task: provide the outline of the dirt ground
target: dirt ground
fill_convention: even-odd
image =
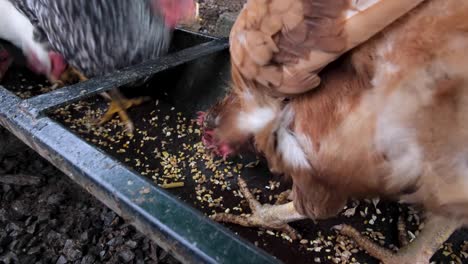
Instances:
[[[173,258],[164,252],[143,235],[127,224],[112,211],[108,209],[17,139],[2,128],[0,132],[0,196],[0,263],[79,263],[83,264],[100,263],[178,263]]]
[[[237,12],[240,10],[247,0],[199,0],[200,8],[201,26],[200,31],[204,33],[213,33],[215,29],[216,23],[220,15],[226,12]]]
[[[127,224],[118,216],[99,202],[34,152],[1,127],[0,130],[0,263],[58,263],[79,263],[83,264],[104,263],[179,263],[173,258],[143,235]],[[208,34],[214,31],[216,22],[220,14],[240,10],[245,0],[200,0],[201,31]],[[19,181],[18,175],[23,175]]]

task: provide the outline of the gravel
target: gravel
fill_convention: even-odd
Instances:
[[[5,175],[33,175],[34,180],[27,184],[20,178],[15,182],[14,178],[9,178],[8,184],[0,182],[0,229],[0,263],[80,263],[84,264],[99,263],[178,263],[175,259],[165,253],[147,238],[125,222],[118,216],[84,191],[65,176],[10,134],[4,130],[0,128],[0,145],[4,146],[0,151],[0,179]]]
[[[198,29],[203,33],[213,34],[216,35],[217,31],[217,27],[216,29],[218,19],[224,14],[229,13],[238,13],[246,2],[248,0],[199,0],[200,8],[200,12],[201,22]],[[221,33],[225,33],[224,29]],[[225,36],[227,34],[222,34]]]

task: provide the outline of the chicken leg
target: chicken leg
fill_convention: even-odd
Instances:
[[[261,204],[257,201],[249,190],[245,181],[239,177],[238,182],[240,190],[249,204],[252,214],[247,216],[241,216],[223,213],[216,214],[212,216],[212,219],[218,222],[222,222],[235,224],[247,227],[258,227],[281,231],[288,235],[292,239],[300,238],[298,232],[287,223],[304,219],[307,218],[297,212],[292,202],[280,205]]]
[[[431,258],[434,254],[441,246],[452,234],[457,229],[462,225],[458,219],[449,219],[438,216],[430,216],[427,220],[424,228],[419,236],[412,242],[406,246],[400,249],[399,253],[394,253],[388,249],[384,249],[360,234],[356,229],[347,225],[342,225],[334,227],[337,230],[342,234],[348,236],[354,240],[357,244],[371,255],[386,264],[411,264],[415,263],[420,264],[424,263],[428,264]]]
[[[73,67],[69,65],[68,65],[64,71],[61,74],[58,80],[49,77],[49,81],[52,85],[51,89],[53,90],[59,87],[63,87],[66,84],[72,84],[83,81],[86,81],[87,79],[84,75]]]
[[[110,91],[102,94],[103,97],[111,101],[108,109],[106,113],[102,116],[98,122],[99,126],[111,120],[114,115],[118,114],[120,118],[125,125],[126,129],[125,130],[127,133],[132,134],[134,130],[134,125],[128,114],[126,110],[134,106],[140,105],[149,99],[146,97],[142,97],[130,99],[126,98],[122,95],[118,89],[114,89]]]
[[[111,120],[115,114],[118,114],[120,118],[125,125],[126,129],[125,130],[127,133],[132,134],[134,130],[134,125],[127,113],[126,110],[134,106],[138,106],[149,99],[145,97],[130,99],[126,98],[120,93],[118,89],[114,89],[108,92],[101,93],[101,96],[110,101],[109,107],[105,114],[96,122],[98,125],[102,125],[107,122]],[[60,81],[62,82],[69,81],[73,78],[78,78],[79,81],[85,81],[89,79],[73,67],[69,66],[65,72],[61,76]]]

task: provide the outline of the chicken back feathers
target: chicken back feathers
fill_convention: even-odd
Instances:
[[[115,70],[142,62],[142,61],[156,58],[168,51],[171,31],[165,24],[162,16],[153,12],[151,0],[130,1],[126,0],[99,1],[77,0],[73,1],[65,0],[9,0],[27,16],[36,28],[35,36],[38,41],[46,40],[52,49],[62,54],[68,63],[82,72],[88,78],[109,73]]]
[[[288,95],[301,93],[319,86],[320,78],[316,75],[321,69],[346,51],[363,42],[418,4],[422,0],[402,1],[376,0],[357,1],[347,0],[249,0],[237,19],[230,36],[233,66],[238,68],[246,82],[251,82],[255,85],[260,85],[280,95]]]
[[[256,148],[265,155],[272,171],[285,174],[293,179],[293,192],[295,208],[301,213],[315,219],[330,217],[340,212],[348,199],[380,195],[422,205],[431,213],[450,218],[461,218],[468,222],[468,205],[467,148],[465,143],[468,139],[468,59],[466,51],[468,47],[468,3],[452,0],[432,0],[425,2],[362,45],[353,50],[321,72],[322,83],[314,90],[286,101],[277,98],[262,87],[247,84],[243,74],[246,68],[233,67],[233,87],[227,97],[207,112],[204,125],[206,131],[211,131],[211,143],[235,146],[246,142],[250,137],[254,138]]]

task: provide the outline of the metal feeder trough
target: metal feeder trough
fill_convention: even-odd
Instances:
[[[324,263],[330,263],[329,253],[314,251],[298,242],[293,243],[270,234],[258,235],[259,230],[215,223],[207,217],[213,210],[196,203],[195,184],[188,172],[184,179],[185,187],[167,190],[156,185],[149,175],[143,176],[144,168],[153,168],[156,172],[159,166],[154,153],[155,144],[160,144],[168,132],[164,127],[150,125],[151,114],[158,110],[159,116],[169,114],[175,109],[182,111],[187,118],[194,118],[197,111],[206,109],[225,93],[229,76],[229,60],[228,41],[182,30],[176,30],[170,54],[154,61],[150,61],[100,77],[52,91],[45,89],[47,85],[41,78],[19,69],[10,71],[0,85],[0,124],[14,134],[102,202],[171,254],[184,263],[309,263],[318,258]],[[105,107],[105,103],[97,94],[118,87],[127,95],[149,95],[154,100],[129,111],[136,128],[147,131],[134,137],[157,138],[154,142],[146,141],[139,146],[127,148],[127,153],[119,152],[118,148],[123,142],[112,144],[101,144],[103,140],[98,134],[87,131],[85,125],[71,125],[69,121],[82,118],[91,109],[72,107],[79,102],[87,102],[94,108]],[[329,227],[343,222],[351,224],[362,230],[367,229],[362,217],[341,217],[314,224],[311,220],[291,224],[304,236],[312,240],[316,238],[318,232],[326,232],[325,237],[335,233]],[[280,180],[279,176],[270,176],[266,165],[260,161],[260,165],[242,172],[243,177],[247,179],[250,188],[264,189],[270,179]],[[376,223],[375,227],[384,234],[390,234],[385,239],[389,244],[396,241],[396,221]],[[196,143],[200,139],[193,136],[186,139],[176,139],[167,147],[175,154],[185,146]],[[384,203],[386,218],[396,218],[400,214],[397,204]],[[227,207],[239,205],[240,198],[233,196],[222,201]],[[455,235],[454,245],[459,246],[467,236],[463,230]],[[363,252],[355,255],[361,262],[378,263]],[[117,126],[104,132],[116,135],[122,128]],[[134,163],[140,159],[147,163],[143,169]],[[288,187],[282,182],[282,186],[270,194],[276,194]],[[235,176],[229,180],[233,189],[237,189]],[[250,157],[244,157],[242,161],[248,162]],[[70,118],[63,115],[64,111],[70,114]],[[175,122],[169,117],[164,122]],[[269,202],[264,196],[260,202]]]
[[[179,30],[175,37],[175,44],[190,43],[192,47],[178,47],[181,49],[155,61],[151,61],[115,73],[104,77],[95,78],[88,81],[22,100],[4,87],[0,87],[0,124],[6,128],[88,191],[138,229],[180,260],[189,263],[221,263],[254,261],[259,263],[274,262],[273,258],[241,240],[221,226],[211,221],[200,213],[179,201],[174,197],[100,150],[84,141],[55,121],[47,116],[48,111],[93,95],[134,82],[167,69],[213,55],[228,48],[227,41],[190,33]],[[141,189],[149,190],[147,202],[137,203]],[[5,86],[10,86],[7,78]],[[231,258],[234,253],[239,258]],[[133,183],[130,187],[127,182]]]

